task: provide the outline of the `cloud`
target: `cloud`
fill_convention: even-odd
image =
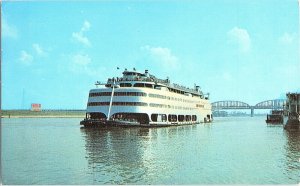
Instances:
[[[291,44],[297,39],[296,35],[297,37],[296,33],[291,34],[286,32],[280,37],[279,36],[278,42],[279,40],[279,43],[286,45]]]
[[[77,42],[81,43],[85,46],[90,47],[91,45],[91,44],[88,38],[84,36],[83,35],[83,34],[79,32],[80,33],[73,33],[72,36]]]
[[[91,58],[86,54],[76,54],[71,56],[71,62],[70,69],[71,71],[76,73],[87,72],[89,71],[89,66],[88,66],[91,62]]]
[[[99,75],[100,74],[106,71],[105,67],[95,67],[93,66],[91,57],[87,54],[80,53],[76,53],[76,54],[69,55],[68,59],[69,63],[68,70],[75,74],[82,74],[94,77],[98,77]]]
[[[2,18],[2,36],[5,37],[16,39],[18,36],[18,32],[16,28],[12,25],[9,25],[6,20],[7,19]]]
[[[28,65],[32,64],[33,60],[33,56],[26,52],[27,51],[22,50],[21,53],[20,57],[19,58],[20,62],[26,65]]]
[[[84,21],[84,23],[81,29],[81,32],[84,32],[89,30],[91,25],[90,24],[88,21]]]
[[[32,46],[35,51],[39,56],[43,56],[47,55],[46,51],[38,44],[34,43]]]
[[[246,29],[238,28],[239,27],[235,27],[228,31],[227,35],[230,41],[237,44],[239,46],[239,50],[244,53],[247,53],[251,48],[251,40],[249,35]]]
[[[91,25],[88,21],[84,21],[83,25],[80,30],[79,32],[74,32],[72,33],[72,37],[75,41],[80,43],[87,47],[90,47],[91,46],[91,42],[89,40],[84,34],[85,32],[89,31],[89,30],[91,26]]]
[[[169,48],[159,47],[151,47],[147,45],[142,47],[141,48],[142,51],[146,51],[151,57],[152,58],[156,61],[160,63],[166,68],[176,69],[180,66],[178,58],[174,55],[173,55],[171,50]]]
[[[107,72],[107,70],[105,66],[95,66],[92,59],[88,54],[82,53],[74,53],[76,54],[67,55],[68,65],[61,68],[64,69],[65,69],[65,67],[74,74],[86,75],[94,78],[98,78],[102,73],[102,75]]]

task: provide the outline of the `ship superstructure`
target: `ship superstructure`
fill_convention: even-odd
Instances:
[[[188,88],[177,84],[171,83],[169,79],[159,79],[152,75],[146,70],[142,73],[135,70],[129,71],[125,69],[122,77],[113,78],[109,78],[106,83],[96,82],[97,88],[90,90],[87,106],[86,118],[80,123],[85,126],[104,124],[129,125],[154,126],[161,126],[176,125],[193,124],[203,122],[208,122],[212,121],[212,116],[211,105],[209,101],[209,94],[203,94],[198,85],[193,88]],[[98,86],[103,86],[102,88]]]

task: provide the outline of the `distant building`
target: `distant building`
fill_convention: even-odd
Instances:
[[[224,111],[213,111],[213,113],[212,113],[214,117],[227,117],[228,116],[228,112]]]
[[[31,111],[38,111],[36,112],[41,111],[41,104],[36,103],[32,103],[31,106]]]

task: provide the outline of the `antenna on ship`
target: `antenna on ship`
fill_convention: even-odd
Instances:
[[[200,90],[200,86],[199,86],[195,84],[195,90],[198,92]]]
[[[148,78],[149,76],[149,74],[147,68],[145,71],[145,74]]]

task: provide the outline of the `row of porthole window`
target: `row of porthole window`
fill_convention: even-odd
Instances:
[[[196,101],[192,101],[180,98],[176,98],[168,96],[166,96],[158,94],[153,94],[149,93],[149,97],[157,98],[162,99],[166,99],[178,101],[192,103],[196,103]],[[146,97],[147,95],[147,93],[141,92],[114,92],[114,96],[141,96]],[[90,92],[89,97],[104,96],[111,96],[111,92],[97,92],[95,93],[91,93]]]
[[[168,120],[170,122],[175,122],[179,121],[177,122],[191,121],[195,121],[197,120],[197,116],[195,115],[180,115],[170,114],[169,113],[168,118],[166,114],[151,114],[151,120],[154,122],[166,122]]]
[[[169,96],[166,96],[158,94],[151,94],[150,92],[149,97],[159,98],[162,99],[166,99],[178,101],[190,103],[197,103],[197,101],[192,101],[180,98],[173,97]]]
[[[115,106],[148,106],[148,104],[143,102],[112,102],[112,105]],[[110,105],[110,102],[90,102],[89,101],[88,106],[106,106]]]
[[[187,107],[177,106],[173,106],[164,104],[150,103],[149,106],[151,107],[166,108],[179,109],[188,110],[192,110],[196,108]]]
[[[194,108],[178,106],[174,106],[162,104],[150,103],[149,106],[151,107],[164,108],[168,108],[184,110],[192,110],[196,108]],[[144,102],[112,102],[112,105],[115,106],[148,106],[148,104]],[[90,102],[89,101],[88,106],[106,106],[110,105],[110,102]]]
[[[142,87],[151,88],[155,88],[155,85],[146,83],[135,83],[133,86],[134,87]],[[184,94],[186,92],[184,91],[171,88],[169,88],[169,91],[172,92],[180,94]],[[131,83],[120,83],[120,87],[132,87],[132,85]],[[200,97],[199,95],[192,94],[193,96]]]
[[[134,87],[139,87],[152,88],[153,90],[154,86],[153,84],[141,83],[135,83],[133,86]],[[120,87],[132,87],[132,85],[131,83],[120,83],[120,85],[119,83]],[[111,84],[106,84],[105,86],[107,87],[111,87]]]
[[[114,92],[114,96],[141,96],[146,97],[147,95],[146,93],[140,92]],[[111,92],[98,92],[96,93],[91,93],[90,92],[89,97],[104,96],[111,96]]]

